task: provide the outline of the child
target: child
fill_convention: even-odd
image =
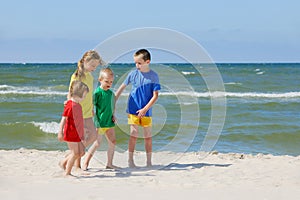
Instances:
[[[109,68],[105,68],[100,71],[99,78],[100,86],[95,90],[93,100],[96,111],[94,118],[94,123],[98,131],[98,135],[97,139],[87,153],[86,159],[84,165],[86,170],[92,157],[95,152],[100,145],[102,140],[102,135],[106,134],[105,135],[108,142],[107,161],[106,169],[114,169],[119,168],[113,165],[113,159],[116,141],[114,126],[115,126],[114,109],[114,99],[115,101],[114,93],[110,89],[112,85],[114,78],[113,71]]]
[[[77,70],[73,73],[71,77],[70,84],[71,85],[73,81],[77,80],[81,81],[86,84],[89,88],[90,91],[93,91],[93,80],[94,80],[92,75],[91,72],[95,71],[98,65],[100,65],[104,63],[101,58],[97,52],[93,50],[88,50],[90,51],[85,52],[81,59],[79,61],[77,65]],[[97,137],[97,133],[94,125],[92,117],[93,117],[93,107],[92,92],[88,93],[85,99],[80,103],[82,107],[84,122],[85,139],[83,144],[86,147],[90,145],[95,141]],[[76,159],[78,160],[74,163],[77,168],[81,168],[80,161],[80,159]],[[63,165],[67,164],[66,163],[66,159],[62,164]],[[69,93],[67,98],[69,99],[70,97],[70,93]]]
[[[152,166],[151,156],[152,158],[152,135],[151,131],[152,121],[152,107],[158,98],[158,92],[160,89],[159,79],[157,74],[152,70],[151,70],[149,66],[151,59],[151,55],[146,49],[142,49],[137,51],[134,55],[134,61],[136,65],[136,69],[129,73],[127,77],[123,83],[119,88],[116,93],[116,99],[118,99],[122,92],[128,84],[132,83],[132,88],[128,100],[128,105],[127,109],[128,117],[128,123],[130,126],[130,137],[128,146],[129,156],[128,163],[130,168],[136,167],[134,161],[133,156],[138,135],[138,125],[143,127],[145,147],[147,158],[147,168]]]
[[[89,89],[87,85],[79,81],[73,81],[70,90],[70,98],[65,105],[64,110],[60,124],[60,127],[58,135],[58,140],[67,142],[68,147],[70,150],[70,154],[66,158],[66,163],[63,167],[65,170],[65,176],[71,175],[71,171],[73,166],[76,159],[80,159],[85,153],[84,149],[84,145],[81,143],[84,139],[84,124],[81,105],[79,104],[86,96],[89,91]]]

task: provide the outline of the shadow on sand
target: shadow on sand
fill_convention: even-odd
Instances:
[[[230,164],[216,164],[200,163],[183,164],[176,163],[172,163],[166,166],[161,168],[160,170],[167,170],[165,171],[172,170],[184,170],[197,169],[205,167],[228,167],[232,165]]]
[[[161,171],[175,171],[184,170],[199,169],[205,167],[228,167],[232,165],[230,164],[216,164],[200,163],[182,164],[176,163],[172,163],[166,166],[162,165],[154,165],[151,167],[142,167],[130,168],[128,167],[115,170],[111,170],[95,168],[90,168],[88,171],[89,175],[85,176],[77,177],[81,179],[96,178],[113,178],[111,177],[122,178],[131,177],[144,176],[148,177],[152,176],[156,176],[154,172]]]

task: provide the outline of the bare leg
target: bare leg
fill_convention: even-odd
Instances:
[[[92,118],[86,118],[88,119],[84,119],[84,127],[85,141],[84,139],[83,144],[86,148],[87,147],[93,143],[97,138],[98,133],[97,135],[96,129],[94,125],[93,120]],[[75,167],[80,168],[81,168],[81,164],[80,163],[81,159],[80,158],[76,158],[78,159],[75,162]]]
[[[146,127],[142,128],[144,129],[144,139],[145,147],[147,158],[147,164],[146,162],[147,167],[151,167],[152,165],[152,140],[151,127]]]
[[[68,156],[72,153],[71,152],[67,154],[64,159],[59,162],[59,166],[64,170],[66,170],[66,165],[68,160]]]
[[[133,155],[134,153],[136,142],[138,135],[138,127],[139,126],[131,124],[133,125],[130,125],[130,137],[128,146],[129,156],[128,163],[130,168],[133,168],[137,166],[134,163]]]
[[[84,146],[87,147],[93,143],[97,138],[98,133],[97,132],[93,122],[93,119],[91,118],[86,118],[88,119],[84,119],[85,137]]]
[[[83,164],[82,168],[83,170],[87,170],[89,164],[92,157],[96,151],[100,146],[102,139],[102,135],[99,135],[98,133],[96,141],[94,141],[94,142],[89,149],[86,154],[87,154],[85,158],[84,164]]]
[[[112,129],[107,130],[105,136],[106,134],[106,138],[108,142],[107,160],[107,164],[106,168],[109,169],[114,169],[119,168],[113,165],[113,160],[115,148],[116,140],[115,132],[114,128],[110,128]]]
[[[76,156],[73,152],[68,156],[68,158],[65,171],[65,175],[68,176],[66,175],[71,175],[71,171],[75,161],[77,157]]]
[[[83,154],[84,156],[84,152],[83,150],[84,148],[81,142],[67,142],[68,146],[71,151],[71,155],[70,153],[67,158],[68,158],[67,161],[65,173],[66,176],[71,175],[71,171],[75,161],[78,157],[80,158]]]

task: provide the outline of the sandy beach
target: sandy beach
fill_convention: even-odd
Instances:
[[[136,169],[127,168],[127,153],[116,152],[114,163],[123,168],[119,170],[106,170],[103,162],[106,158],[106,152],[97,152],[87,172],[83,173],[78,171],[74,172],[75,177],[63,177],[63,171],[59,168],[58,163],[64,156],[66,152],[56,151],[43,151],[25,149],[0,151],[0,198],[4,200],[17,199],[121,199],[182,199],[186,198],[203,199],[298,199],[300,195],[300,157],[267,155],[223,154],[216,152],[205,154],[192,152],[182,154],[166,152],[153,153],[153,168],[140,167]],[[142,154],[137,157],[144,158]]]

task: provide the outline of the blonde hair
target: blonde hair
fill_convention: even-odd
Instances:
[[[84,83],[80,81],[76,80],[74,80],[71,85],[70,90],[70,96],[72,97],[77,96],[81,98],[83,97],[84,92],[89,92],[89,90],[88,86]]]
[[[76,75],[74,76],[80,80],[83,80],[81,79],[85,78],[84,69],[84,62],[88,62],[93,59],[98,60],[100,65],[104,65],[105,63],[101,58],[99,54],[94,50],[90,50],[86,52],[85,52],[81,59],[79,60],[77,65],[77,69],[74,74]]]
[[[97,79],[101,80],[105,77],[110,76],[114,76],[114,74],[111,68],[107,67],[102,69],[101,69],[99,74],[99,78]]]

